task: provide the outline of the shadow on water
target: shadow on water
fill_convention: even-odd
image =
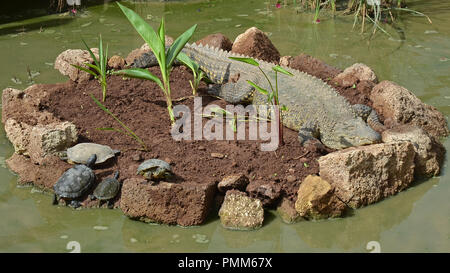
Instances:
[[[24,20],[56,13],[60,12],[59,11],[58,1],[61,1],[61,12],[67,12],[70,8],[67,4],[67,0],[52,0],[42,1],[30,0],[8,1],[4,0],[2,3],[0,11],[0,24],[3,24],[20,20]],[[112,2],[116,2],[116,0],[81,0],[81,8],[83,9],[88,7],[102,4],[106,4]]]
[[[20,27],[16,25],[8,27],[0,28],[0,35],[5,35],[14,33],[18,33],[22,28],[25,31],[29,31],[38,30],[42,28],[47,28],[59,26],[66,24],[71,22],[74,18],[50,18],[52,19],[45,20],[41,20],[37,22],[31,22],[27,24],[21,24]]]
[[[300,238],[311,247],[316,248],[339,248],[347,250],[364,246],[368,242],[374,240],[380,240],[382,233],[400,224],[411,215],[415,203],[419,200],[432,188],[434,183],[428,180],[428,183],[423,183],[424,179],[419,182],[415,183],[403,192],[389,198],[378,203],[353,211],[352,215],[348,215],[344,218],[340,219],[314,222],[303,222],[293,226]]]

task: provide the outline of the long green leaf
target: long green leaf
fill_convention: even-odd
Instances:
[[[88,73],[94,76],[95,77],[97,77],[97,74],[93,71],[83,67],[76,65],[72,64],[70,65],[78,69]]]
[[[87,49],[89,53],[95,64],[99,67],[100,67],[98,60],[94,53],[92,52],[90,48],[84,40],[83,38],[82,41]]]
[[[189,57],[183,52],[180,52],[177,57],[177,61],[178,60],[188,67],[196,74],[199,72],[199,65]]]
[[[161,42],[159,37],[151,26],[142,18],[136,13],[132,10],[128,8],[117,2],[118,5],[138,33],[144,40],[158,58],[161,52],[165,51],[165,48],[161,46]],[[161,67],[162,64],[163,63],[159,63]],[[158,62],[160,62],[159,58]]]
[[[164,89],[164,87],[160,79],[154,75],[146,69],[138,68],[134,68],[130,69],[126,69],[113,72],[113,74],[121,74],[127,77],[136,78],[154,81],[155,82],[163,89]]]
[[[170,47],[167,53],[167,57],[166,61],[167,65],[166,68],[170,69],[177,56],[186,44],[189,41],[196,29],[197,25],[196,24],[190,28],[178,37]]]
[[[147,148],[144,142],[129,128],[117,117],[107,108],[91,94],[90,95],[90,96],[99,107],[101,109],[106,113],[110,115],[113,118],[128,132],[127,134],[134,138],[137,142],[141,144],[145,151]]]
[[[95,65],[94,65],[90,63],[85,63],[85,65],[93,69],[98,73],[96,74],[102,74],[100,68]]]
[[[235,57],[229,57],[229,59],[230,59],[242,62],[253,65],[254,66],[259,66],[259,63],[258,62],[251,58],[247,58]]]
[[[103,44],[102,39],[100,34],[99,41],[99,67],[101,72],[100,72],[101,74],[104,70],[104,64],[103,60],[104,56],[103,48]]]
[[[286,75],[293,76],[293,74],[283,68],[278,65],[276,65],[272,67],[273,70],[277,72],[279,72]]]
[[[249,80],[247,80],[248,83],[253,86],[256,90],[265,95],[267,95],[270,93],[267,90],[262,88],[251,81]]]
[[[163,43],[163,47],[165,48],[165,23],[164,16],[161,20],[161,21],[158,31],[159,37],[162,43]]]

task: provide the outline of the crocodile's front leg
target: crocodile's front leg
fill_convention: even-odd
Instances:
[[[299,130],[298,135],[298,139],[302,145],[306,144],[308,142],[318,140],[320,135],[319,131],[316,124],[312,121],[308,121],[303,124]]]
[[[239,78],[235,81],[232,80],[224,84],[220,85],[216,85],[209,89],[208,92],[213,95],[218,96],[222,98],[226,101],[233,104],[246,104],[251,102],[252,96],[254,89],[244,78]]]
[[[356,114],[366,121],[369,126],[373,129],[378,132],[384,131],[386,129],[384,125],[379,121],[378,115],[375,110],[370,107],[366,105],[360,104],[354,104],[356,105],[352,105],[352,107]]]

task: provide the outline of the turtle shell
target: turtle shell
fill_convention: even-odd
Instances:
[[[120,187],[120,184],[118,180],[114,178],[109,177],[102,181],[96,188],[93,193],[96,198],[100,200],[107,200],[111,199],[115,197],[119,191]]]
[[[83,195],[92,185],[95,180],[95,175],[93,171],[88,167],[84,165],[77,165],[72,168],[68,169],[58,180],[54,186],[54,190],[57,195],[64,198],[77,198]]]
[[[171,165],[166,162],[162,160],[156,159],[149,159],[140,164],[137,170],[137,174],[143,175],[144,177],[149,179],[153,178],[157,179],[164,178],[167,174],[172,172]]]
[[[68,149],[67,150],[67,158],[72,162],[82,164],[86,164],[87,160],[92,154],[96,154],[97,158],[95,164],[99,164],[104,162],[111,158],[113,158],[118,151],[112,149],[108,146],[94,143],[80,143]]]

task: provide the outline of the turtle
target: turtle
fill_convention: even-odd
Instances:
[[[68,149],[67,150],[67,161],[70,163],[86,164],[88,159],[91,154],[96,153],[97,157],[95,164],[99,164],[104,162],[111,158],[115,157],[116,154],[120,153],[120,151],[111,149],[109,146],[93,143],[80,143]]]
[[[91,168],[95,163],[97,159],[96,154],[92,154],[87,161],[86,164],[80,164],[73,167],[64,172],[62,176],[58,179],[56,183],[53,187],[55,194],[54,193],[53,203],[54,205],[58,204],[58,200],[61,198],[68,200],[71,200],[70,206],[76,208],[82,205],[76,199],[80,197],[90,189],[93,184],[95,180],[95,174]]]
[[[100,202],[99,206],[101,206],[104,200],[108,202],[108,208],[112,209],[114,204],[110,201],[116,196],[120,189],[120,182],[118,181],[119,175],[119,171],[116,171],[113,177],[109,177],[105,179],[100,183],[98,184],[93,193],[94,194],[90,196],[92,200],[96,199],[100,200]]]
[[[147,179],[150,180],[158,180],[171,177],[173,173],[172,172],[171,166],[166,162],[162,160],[156,159],[149,159],[140,164],[137,170],[137,174],[142,175]]]

